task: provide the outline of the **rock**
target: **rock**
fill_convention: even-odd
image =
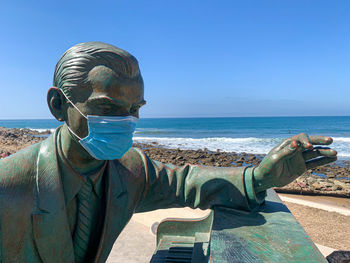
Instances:
[[[306,187],[307,185],[303,182],[297,182],[298,185],[302,188]]]
[[[258,158],[256,156],[252,155],[250,155],[248,159],[250,161],[256,160]]]
[[[334,187],[333,185],[331,189],[334,191],[341,190],[344,188],[342,186],[338,185],[334,185]]]
[[[257,166],[265,156],[246,153],[224,152],[219,149],[216,151],[210,151],[207,149],[191,150],[187,150],[163,148],[154,141],[148,144],[134,144],[134,146],[142,149],[152,159],[166,163],[171,163],[177,165],[183,165],[186,163],[223,167],[237,167],[247,164]],[[274,188],[278,191],[286,191],[292,193],[320,194],[341,196],[346,197],[350,197],[350,180],[344,178],[350,178],[350,162],[345,161],[343,165],[326,165],[309,170],[296,180],[284,187]],[[36,137],[32,135],[40,135],[41,133],[27,129],[8,129],[0,126],[0,158],[10,155],[23,148],[45,139],[45,137]],[[311,173],[326,174],[327,180],[321,177]]]
[[[0,158],[4,158],[8,156],[6,153],[2,153],[1,155],[0,153]]]
[[[327,178],[335,178],[336,176],[336,174],[329,172],[326,173]]]
[[[312,186],[315,190],[319,190],[323,188],[322,187],[318,182],[316,182],[312,184]]]

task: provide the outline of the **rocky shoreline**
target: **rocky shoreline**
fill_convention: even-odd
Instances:
[[[309,170],[301,176],[291,183],[283,187],[275,188],[276,192],[313,195],[324,195],[340,197],[350,197],[350,161],[338,161],[334,164],[325,165],[315,169]],[[177,165],[182,165],[186,163],[211,166],[232,167],[258,165],[265,155],[258,155],[245,153],[223,152],[219,151],[213,152],[206,149],[192,150],[168,149],[160,147],[155,143],[147,145],[143,144],[136,144],[134,145],[144,150],[148,156],[152,159],[166,163],[171,163]]]
[[[10,128],[0,127],[0,158],[3,158],[12,154],[23,148],[24,148],[45,139],[50,132],[49,130],[42,132],[38,132],[30,129],[26,129]]]
[[[144,150],[149,157],[155,160],[166,163],[171,163],[177,165],[183,165],[187,163],[211,166],[224,167],[235,167],[251,165],[258,165],[264,156],[245,153],[224,152],[218,151],[214,152],[206,149],[192,150],[168,149],[160,146],[155,142],[148,144],[141,144],[135,143],[135,146]],[[338,162],[307,171],[306,173],[285,187],[275,188],[278,192],[301,194],[324,195],[343,197],[350,197],[350,161],[338,161]],[[44,132],[38,132],[28,129],[21,129],[0,127],[0,159],[8,156],[25,147],[45,139],[50,132],[49,130]]]

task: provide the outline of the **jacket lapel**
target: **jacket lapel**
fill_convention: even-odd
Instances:
[[[65,208],[65,204],[61,180],[57,160],[56,137],[59,129],[57,129],[54,135],[42,142],[38,156],[37,162],[36,181],[36,209],[32,214],[34,238],[40,256],[43,262],[74,262],[74,253],[72,241]]]
[[[112,248],[115,241],[122,230],[130,218],[130,216],[126,212],[126,208],[128,201],[128,197],[126,188],[121,177],[122,173],[118,171],[120,165],[118,161],[109,161],[107,167],[107,201],[105,218],[104,222],[103,231],[101,237],[100,243],[95,261],[97,263],[101,262],[105,262]]]

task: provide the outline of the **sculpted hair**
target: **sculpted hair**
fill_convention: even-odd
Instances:
[[[69,90],[73,88],[88,84],[88,75],[91,69],[92,69],[96,66],[105,66],[111,68],[111,69],[124,77],[131,78],[135,78],[140,76],[139,66],[136,58],[127,52],[112,45],[101,42],[84,42],[76,45],[67,50],[61,57],[57,63],[54,74],[53,85],[58,88],[64,91],[68,97],[70,93]]]

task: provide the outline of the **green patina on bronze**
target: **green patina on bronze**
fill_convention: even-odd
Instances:
[[[285,262],[296,263],[305,262],[316,263],[327,262],[299,224],[291,214],[287,207],[283,204],[271,188],[267,195],[265,203],[255,212],[250,212],[215,206],[210,214],[204,219],[192,220],[177,220],[167,219],[159,224],[157,234],[157,249],[151,261],[152,263],[174,261],[197,263],[210,262],[210,263],[235,262],[245,263],[272,262],[276,263]]]
[[[263,262],[285,262],[296,263],[303,262],[318,263],[327,262],[288,209],[281,201],[273,190],[269,190],[265,203],[256,213],[246,213],[239,211],[224,209],[215,209],[214,212],[215,217],[212,228],[210,254],[212,263],[219,262],[244,262],[248,263]]]
[[[314,137],[301,134],[286,140],[274,148],[257,168],[219,168],[189,165],[179,167],[150,160],[140,149],[131,148],[121,159],[110,161],[96,160],[80,145],[78,139],[69,132],[68,127],[81,138],[88,135],[87,121],[78,111],[86,115],[121,116],[131,115],[138,117],[139,108],[145,104],[143,80],[136,59],[127,52],[108,44],[97,42],[87,42],[75,46],[66,51],[56,65],[53,87],[48,90],[47,101],[51,112],[55,118],[64,123],[47,140],[27,148],[7,158],[0,160],[0,227],[1,243],[0,258],[4,262],[75,262],[72,235],[74,225],[71,206],[66,197],[64,182],[75,176],[87,176],[101,171],[102,180],[101,225],[94,234],[99,237],[91,251],[96,251],[86,260],[93,262],[105,262],[114,242],[131,217],[133,213],[172,207],[212,208],[216,206],[221,206],[244,211],[256,210],[264,202],[265,190],[273,186],[280,186],[289,183],[311,167],[328,163],[336,159],[336,151],[329,149],[313,149],[313,144],[328,145],[333,141],[329,138],[320,136]],[[78,107],[79,111],[73,107],[72,103]],[[202,234],[201,239],[208,238]]]

